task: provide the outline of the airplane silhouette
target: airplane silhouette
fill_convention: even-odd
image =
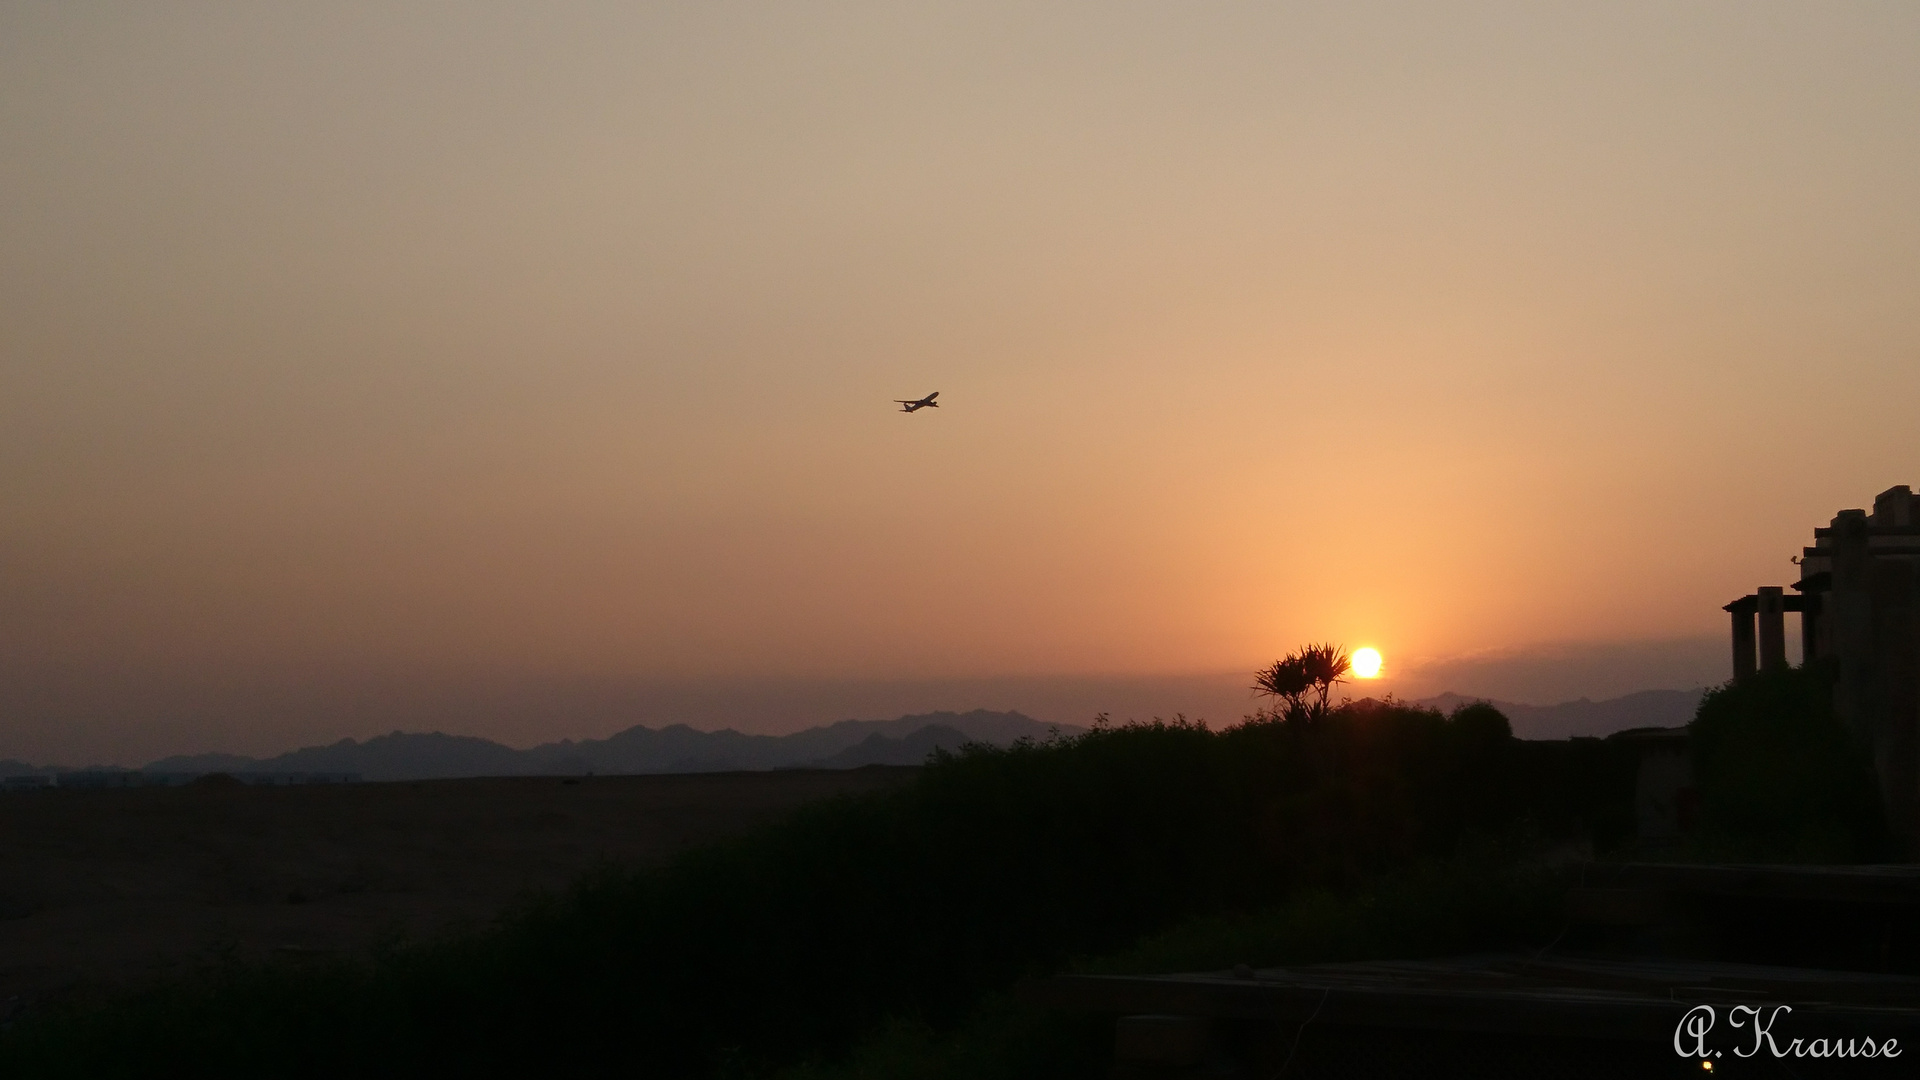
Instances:
[[[904,405],[901,411],[910,413],[920,408],[929,407],[940,407],[934,399],[938,397],[940,392],[936,391],[921,399],[915,400],[905,400],[895,399],[897,403]]]

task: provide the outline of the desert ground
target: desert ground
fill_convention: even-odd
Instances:
[[[871,767],[862,769],[619,777],[476,779],[297,787],[195,785],[179,788],[11,793],[0,796],[0,1013],[68,996],[179,973],[227,956],[286,960],[353,953],[396,938],[421,938],[484,924],[529,895],[560,890],[597,863],[656,863],[684,847],[742,832],[812,799],[897,787],[916,773],[912,768]]]

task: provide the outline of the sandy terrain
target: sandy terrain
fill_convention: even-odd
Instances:
[[[0,795],[0,1011],[88,986],[123,984],[182,970],[220,955],[300,957],[364,949],[391,934],[418,936],[483,923],[531,891],[560,889],[601,860],[656,862],[682,847],[743,830],[817,797],[897,786],[914,775],[911,767],[856,770],[585,778],[510,778],[304,787],[51,791]]]

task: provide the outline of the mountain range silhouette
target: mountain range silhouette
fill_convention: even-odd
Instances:
[[[482,738],[441,733],[393,733],[361,741],[349,739],[262,759],[223,754],[182,755],[155,761],[144,768],[149,772],[359,773],[364,780],[410,780],[484,776],[689,773],[788,768],[846,768],[872,764],[919,765],[936,749],[954,750],[971,741],[1005,746],[1020,738],[1045,739],[1050,733],[1074,734],[1086,730],[1079,726],[1046,724],[1018,713],[977,710],[967,713],[938,712],[883,721],[850,720],[780,736],[746,734],[730,729],[708,732],[677,724],[658,729],[637,725],[603,739],[564,740],[519,750]]]
[[[354,773],[369,781],[444,779],[486,776],[689,773],[790,768],[849,768],[867,765],[919,765],[936,749],[952,751],[969,742],[1006,746],[1018,739],[1082,733],[1085,726],[1049,724],[1013,711],[975,710],[967,713],[935,712],[882,721],[848,720],[780,736],[747,734],[735,730],[701,731],[680,723],[656,729],[637,725],[603,739],[563,740],[520,750],[476,736],[396,732],[360,741],[351,738],[264,758],[218,753],[171,756],[146,765],[142,771],[177,774],[234,773]],[[1534,740],[1603,735],[1633,727],[1679,727],[1690,721],[1704,690],[1648,690],[1605,701],[1576,700],[1548,706],[1492,701],[1510,720],[1515,736]],[[54,773],[74,770],[0,760],[0,776]],[[1449,693],[1411,703],[1449,712],[1460,704],[1484,699]]]

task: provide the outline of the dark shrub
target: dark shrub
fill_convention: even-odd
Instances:
[[[1831,673],[1823,665],[1801,668],[1774,668],[1712,690],[1705,696],[1689,729],[1704,841],[1731,856],[1779,861],[1874,858],[1885,845],[1884,821],[1869,752],[1833,713]]]

